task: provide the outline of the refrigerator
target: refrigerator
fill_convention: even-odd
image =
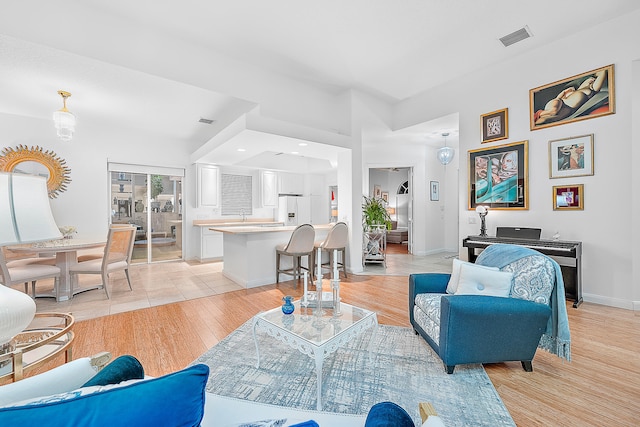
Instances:
[[[277,220],[284,223],[285,226],[296,226],[307,223],[311,223],[311,201],[309,197],[301,196],[279,196],[278,213]]]

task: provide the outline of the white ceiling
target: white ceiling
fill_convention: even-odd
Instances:
[[[56,91],[63,88],[73,93],[67,106],[79,117],[78,127],[111,123],[173,138],[195,150],[216,135],[219,128],[198,123],[200,117],[216,119],[219,123],[256,107],[245,94],[233,88],[224,94],[191,84],[179,68],[152,76],[147,70],[170,39],[173,49],[188,53],[194,45],[211,55],[244,64],[254,72],[282,75],[336,95],[352,87],[392,104],[417,95],[432,87],[528,51],[585,28],[640,8],[638,0],[539,0],[533,3],[509,0],[324,0],[320,1],[302,0],[108,0],[36,0],[7,2],[0,17],[0,79],[2,86],[0,113],[50,120],[51,113],[62,105]],[[443,128],[455,131],[449,142],[457,143],[457,114],[441,120],[382,136],[378,139],[408,137],[441,144]],[[290,139],[277,142],[273,140],[251,149],[242,159],[235,153],[238,164],[255,164],[281,152],[291,156],[300,141]],[[510,47],[503,47],[498,38],[527,25],[534,37]],[[305,157],[317,156],[330,163],[336,154],[331,150],[312,150]],[[235,143],[250,146],[251,133]]]

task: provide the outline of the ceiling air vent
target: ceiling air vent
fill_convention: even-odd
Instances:
[[[201,123],[208,124],[212,124],[215,120],[203,118],[200,118],[198,122]]]
[[[531,32],[527,26],[522,28],[500,38],[499,39],[505,47],[507,47],[521,41],[526,39],[532,37]]]

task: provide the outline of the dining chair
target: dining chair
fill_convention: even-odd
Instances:
[[[336,262],[338,269],[341,269],[344,274],[345,278],[347,278],[346,266],[345,264],[346,246],[349,240],[347,223],[342,222],[337,222],[330,230],[327,236],[323,241],[314,242],[313,261],[313,271],[316,272],[316,262],[320,262],[322,267],[326,266],[332,273]],[[316,260],[317,248],[321,248],[323,252],[328,252],[329,258],[328,262],[322,264],[322,259]],[[336,250],[341,256],[339,260],[335,255]]]
[[[102,281],[102,286],[108,298],[110,298],[107,286],[108,278],[109,274],[116,271],[124,271],[130,290],[132,290],[129,271],[135,237],[136,227],[133,226],[121,227],[109,227],[107,242],[104,249],[104,255],[100,258],[83,261],[71,266],[69,270],[71,277],[71,295],[81,290],[75,288],[78,284],[80,274],[97,274],[101,275]]]
[[[280,274],[284,274],[292,276],[297,281],[302,276],[302,270],[307,270],[313,282],[313,272],[311,268],[315,235],[315,230],[311,224],[304,224],[297,227],[293,232],[288,243],[280,244],[276,246],[276,283],[279,283]],[[283,268],[281,265],[281,259],[282,255],[292,257],[292,268]],[[307,268],[301,265],[303,257],[307,257]]]
[[[20,283],[24,283],[25,294],[29,294],[29,282],[31,282],[31,295],[33,299],[37,296],[48,297],[59,297],[59,281],[61,272],[60,268],[54,265],[49,265],[41,263],[33,262],[34,258],[8,261],[5,252],[6,248],[1,248],[0,253],[0,271],[2,275],[2,283],[6,286],[12,286]],[[52,294],[36,294],[36,281],[48,278],[54,278],[54,289]],[[51,262],[47,258],[42,261]]]

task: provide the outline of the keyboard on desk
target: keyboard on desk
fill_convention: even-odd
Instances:
[[[502,238],[478,236],[469,236],[463,240],[463,247],[485,248],[490,245],[499,243],[510,244],[527,247],[541,252],[547,255],[570,256],[574,256],[581,246],[581,242],[565,241],[543,240],[508,238]]]

